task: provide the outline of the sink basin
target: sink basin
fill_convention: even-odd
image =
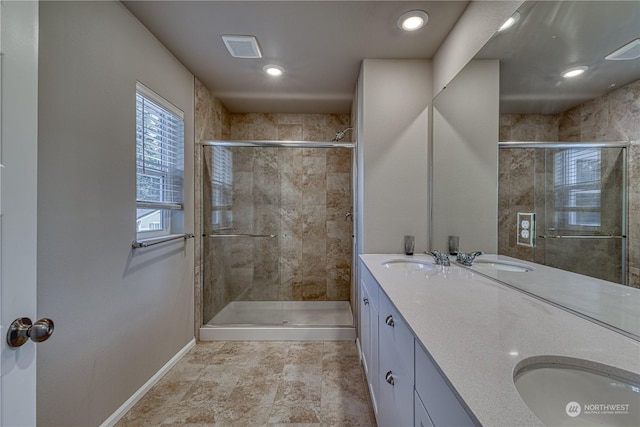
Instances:
[[[415,271],[424,271],[433,270],[437,267],[434,264],[427,261],[422,260],[402,259],[395,259],[383,262],[382,265],[388,269],[404,271],[404,272]]]
[[[640,376],[603,365],[586,367],[570,363],[539,363],[528,365],[516,372],[514,379],[515,386],[523,400],[536,416],[547,426],[605,426],[636,427],[640,425]]]
[[[522,273],[531,271],[534,269],[525,265],[513,262],[484,259],[476,259],[473,263],[473,268],[479,271],[483,271],[487,272],[494,271],[522,272]]]

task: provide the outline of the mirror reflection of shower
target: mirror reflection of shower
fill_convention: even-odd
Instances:
[[[506,142],[500,144],[499,197],[499,253],[510,256],[622,284],[627,284],[627,210],[626,145],[618,143],[536,143]],[[515,240],[518,235],[516,216],[520,211],[535,212],[537,236],[535,245],[524,246]]]

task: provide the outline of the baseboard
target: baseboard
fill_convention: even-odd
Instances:
[[[174,356],[152,377],[139,389],[122,405],[108,418],[99,427],[113,427],[158,381],[197,343],[194,338]]]

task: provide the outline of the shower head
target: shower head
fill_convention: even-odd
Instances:
[[[341,140],[345,137],[345,133],[353,128],[349,127],[337,132],[332,142],[337,142]]]

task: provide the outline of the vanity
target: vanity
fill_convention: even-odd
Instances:
[[[640,422],[640,342],[501,283],[477,271],[452,263],[448,266],[435,265],[430,255],[365,254],[360,256],[359,339],[361,358],[379,426],[537,426],[552,425],[583,426],[593,422],[637,426]],[[490,259],[492,265],[479,268],[507,269],[517,264]],[[600,387],[589,375],[601,380],[605,388],[613,384],[623,393],[617,396]],[[544,388],[548,378],[564,378],[562,390],[551,382],[552,391]],[[595,395],[584,394],[590,388],[594,389]]]

